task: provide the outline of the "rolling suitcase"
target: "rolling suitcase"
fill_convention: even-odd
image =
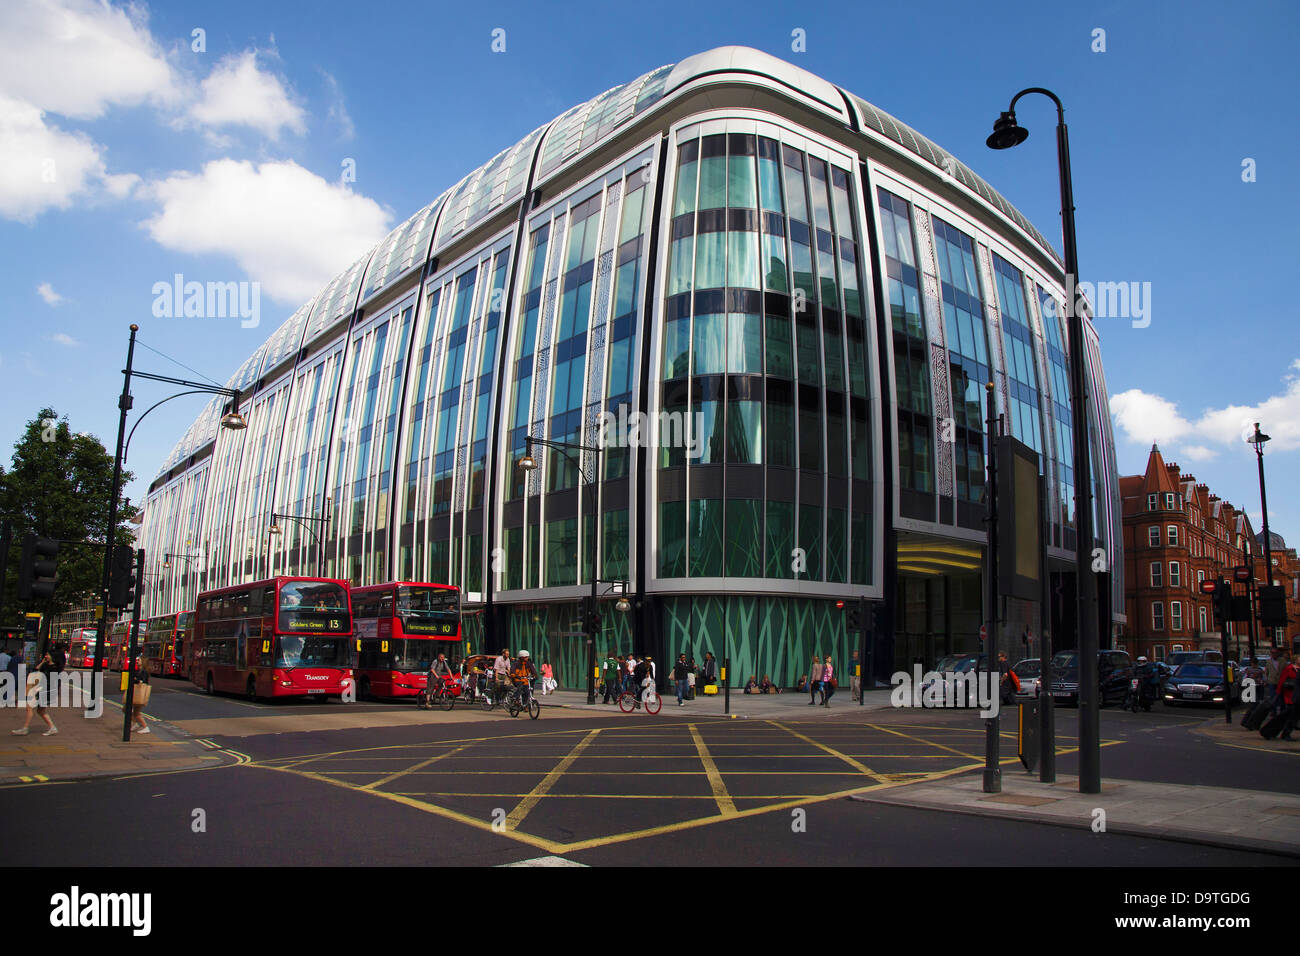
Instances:
[[[1246,730],[1259,730],[1271,711],[1270,703],[1263,701],[1256,701],[1243,716],[1241,724]]]
[[[1259,732],[1266,739],[1271,740],[1277,737],[1281,731],[1287,720],[1289,708],[1284,708],[1282,712],[1270,718],[1261,728]]]

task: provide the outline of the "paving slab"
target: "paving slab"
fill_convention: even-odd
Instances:
[[[1100,816],[1095,811],[1105,810],[1105,832],[1176,840],[1228,848],[1258,850],[1300,858],[1300,795],[1204,786],[1174,785],[1132,780],[1106,780],[1101,794],[1080,794],[1076,776],[1059,775],[1055,784],[1042,783],[1036,777],[1004,766],[1001,794],[985,794],[980,771],[849,798],[856,801],[1032,821],[1093,830]]]

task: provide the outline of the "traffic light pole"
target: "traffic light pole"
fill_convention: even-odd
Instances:
[[[129,742],[134,708],[134,695],[136,662],[139,646],[138,636],[142,594],[144,589],[142,585],[143,580],[145,553],[143,549],[137,549],[136,554],[136,579],[138,583],[135,589],[135,596],[128,640],[126,663],[127,682],[126,693],[123,703],[124,720],[123,733],[123,742]]]
[[[115,544],[119,494],[121,483],[123,452],[126,430],[127,415],[132,405],[130,390],[134,350],[138,325],[131,324],[128,353],[124,376],[123,390],[119,399],[120,416],[108,513],[101,591],[101,608],[96,637],[96,647],[92,669],[91,692],[92,697],[99,682],[107,628],[110,579],[113,548]],[[95,705],[92,698],[90,708]]]
[[[996,457],[997,429],[994,384],[990,381],[986,386],[987,418],[987,439],[986,520],[988,527],[987,547],[988,551],[987,635],[985,648],[988,679],[999,699],[996,703],[1000,708],[1001,685],[1000,678],[995,684],[992,675],[998,673],[997,648],[998,563],[998,534],[997,461]],[[988,793],[1001,793],[1000,762],[1000,722],[996,706],[992,717],[985,720],[985,767],[983,777],[983,792]]]

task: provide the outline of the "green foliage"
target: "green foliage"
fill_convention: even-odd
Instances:
[[[29,608],[50,615],[71,609],[86,595],[98,595],[101,587],[105,536],[114,460],[97,437],[72,431],[66,418],[60,419],[56,411],[45,407],[31,420],[15,446],[9,470],[0,468],[0,517],[9,519],[12,535],[4,589],[4,620],[11,623],[20,619],[23,609],[16,604],[17,577],[23,537],[30,532],[42,537],[83,544],[63,544],[58,557],[58,583],[51,606]],[[116,543],[131,544],[130,520],[139,513],[135,506],[123,507],[120,491]],[[120,484],[123,488],[133,475],[124,471]]]

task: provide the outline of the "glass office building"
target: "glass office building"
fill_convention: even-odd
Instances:
[[[851,93],[765,53],[731,46],[662,67],[573,108],[498,155],[415,214],[289,318],[232,378],[250,427],[242,433],[218,429],[221,401],[214,401],[180,440],[149,489],[141,540],[152,564],[168,552],[195,556],[160,573],[146,613],[192,608],[197,591],[278,574],[329,574],[360,584],[415,579],[460,585],[472,649],[526,648],[570,687],[586,683],[580,601],[596,578],[626,583],[630,612],[603,603],[598,651],[730,656],[734,681],[756,676],[794,685],[815,652],[844,664],[858,641],[835,602],[866,598],[880,608],[873,642],[876,675],[977,646],[982,612],[986,382],[1008,431],[1041,455],[1048,562],[1057,587],[1073,577],[1073,471],[1061,262],[1043,236],[969,168],[921,135]],[[1096,332],[1086,323],[1098,544],[1119,568],[1115,465]],[[519,468],[528,436],[603,448],[569,457],[542,448],[533,472]],[[1036,602],[1012,602],[1002,640],[1038,633]],[[272,511],[325,520],[281,523],[283,534],[268,534]],[[1104,620],[1122,580],[1103,588]],[[1068,644],[1069,614],[1058,622],[1058,644]]]

